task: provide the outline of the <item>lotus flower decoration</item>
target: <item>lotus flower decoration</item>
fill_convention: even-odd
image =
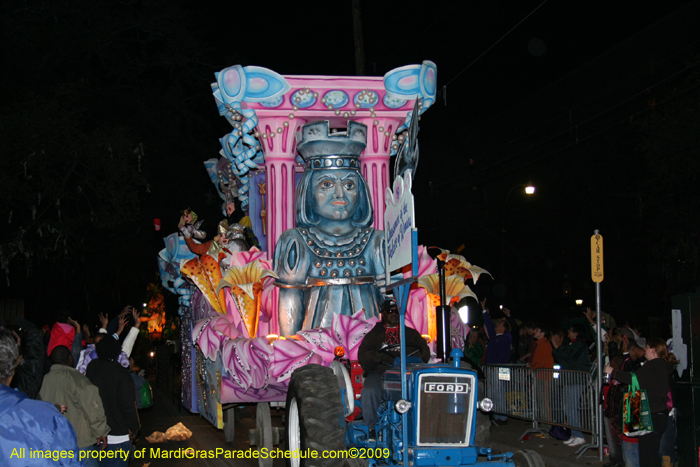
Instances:
[[[269,269],[265,268],[259,259],[242,266],[231,266],[218,284],[217,288],[217,292],[227,287],[230,288],[231,296],[237,308],[243,323],[250,337],[256,337],[260,311],[260,300],[264,286],[263,283],[266,278],[277,278],[277,275]]]
[[[492,277],[490,273],[486,270],[470,263],[461,255],[452,254],[447,250],[440,250],[443,252],[436,258],[445,262],[444,268],[446,276],[459,275],[465,280],[472,278],[475,285],[479,277],[482,274],[487,274]]]
[[[218,263],[211,255],[205,254],[189,260],[183,259],[180,264],[181,274],[189,278],[197,287],[202,293],[214,310],[221,314],[225,314],[225,300],[223,294],[217,294],[214,289],[215,285],[221,280],[221,271]]]
[[[437,330],[435,313],[436,307],[440,305],[440,293],[439,274],[429,274],[418,279],[418,286],[426,290],[429,299],[426,312],[428,317],[428,334],[433,342],[437,337]],[[450,305],[468,296],[478,299],[472,290],[464,283],[464,279],[458,275],[451,275],[445,279],[445,292],[447,301],[446,305]]]

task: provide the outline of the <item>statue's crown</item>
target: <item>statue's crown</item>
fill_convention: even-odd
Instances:
[[[366,147],[367,135],[367,125],[353,121],[348,121],[347,131],[339,131],[331,134],[329,121],[320,121],[304,125],[301,129],[301,135],[297,137],[297,149],[305,161],[307,169],[354,169],[359,170],[359,157]]]

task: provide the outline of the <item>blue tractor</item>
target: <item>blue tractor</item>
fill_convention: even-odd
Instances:
[[[355,400],[347,368],[337,359],[330,368],[311,364],[298,369],[292,374],[287,397],[287,424],[286,431],[289,450],[303,454],[290,460],[291,467],[312,466],[324,467],[373,465],[436,466],[462,466],[485,462],[491,466],[528,467],[544,467],[544,462],[537,452],[526,450],[514,453],[493,454],[490,448],[475,445],[478,410],[489,411],[493,404],[489,399],[478,399],[478,385],[476,372],[461,366],[462,350],[455,349],[451,351],[452,364],[425,364],[408,356],[403,364],[399,358],[384,374],[385,403],[379,410],[375,437],[370,437],[369,427],[361,421],[346,422],[346,417],[353,413]],[[322,458],[321,451],[344,452],[335,458]],[[320,455],[315,459],[308,455],[309,451],[317,451]]]

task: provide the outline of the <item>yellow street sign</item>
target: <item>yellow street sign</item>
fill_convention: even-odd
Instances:
[[[602,282],[604,278],[603,259],[603,237],[599,234],[591,236],[591,268],[592,280],[598,283]]]

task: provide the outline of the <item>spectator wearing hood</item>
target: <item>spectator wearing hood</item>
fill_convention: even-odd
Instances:
[[[107,449],[111,451],[121,451],[112,459],[105,459],[99,464],[103,466],[126,466],[131,443],[140,428],[140,424],[136,404],[136,398],[134,382],[128,370],[117,362],[121,349],[119,341],[108,335],[95,345],[98,358],[91,361],[87,367],[86,376],[99,390],[110,430]]]
[[[129,368],[129,358],[134,345],[139,333],[141,323],[138,318],[138,312],[132,308],[133,317],[135,322],[124,339],[121,345],[121,351],[117,358],[118,363],[125,368]],[[96,344],[108,335],[104,329],[107,322],[107,316],[99,315],[102,322],[102,328],[99,330],[104,332],[99,332],[94,339],[95,344],[88,344],[85,349],[79,353],[78,361],[76,368],[85,375],[87,367],[92,360],[97,358]],[[111,337],[118,340],[126,325],[127,321],[126,315],[121,315],[118,321],[118,327],[115,333]]]
[[[37,398],[42,382],[46,357],[45,348],[41,331],[31,322],[18,315],[15,320],[21,330],[26,331],[23,336],[20,350],[22,354],[22,364],[16,370],[13,380],[17,389],[23,392],[33,399]]]
[[[75,335],[75,329],[73,325],[69,324],[69,316],[65,313],[61,313],[51,329],[49,342],[46,355],[49,357],[54,347],[58,345],[62,345],[70,349],[72,348]]]

